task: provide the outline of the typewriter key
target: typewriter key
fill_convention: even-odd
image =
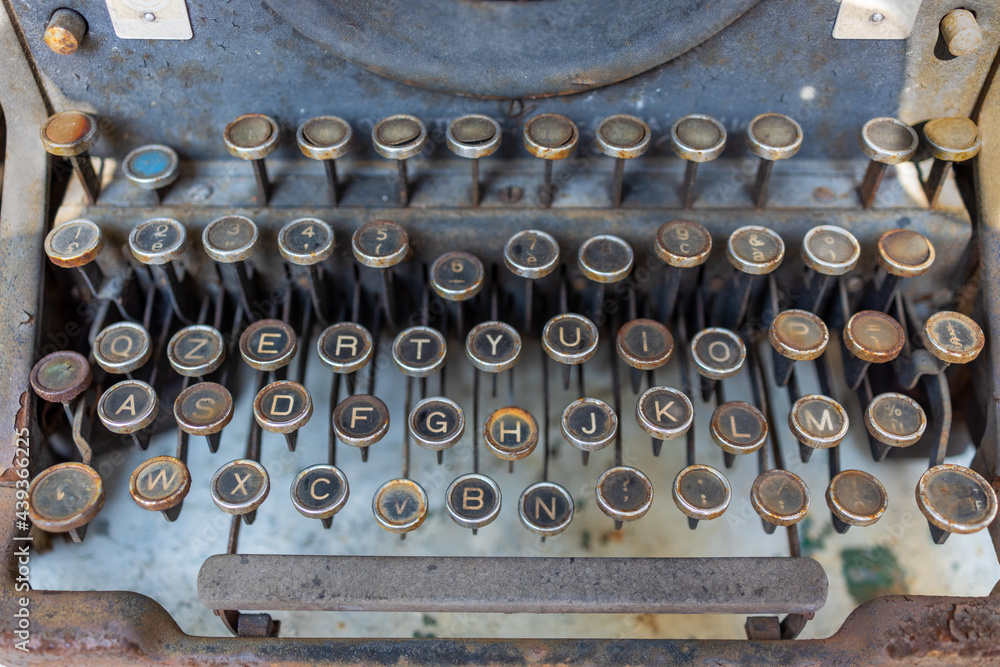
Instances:
[[[206,252],[213,261],[227,264],[232,263],[243,262],[251,256],[258,242],[258,230],[256,224],[249,217],[238,215],[227,215],[214,220],[204,229],[202,237],[203,245]]]
[[[73,351],[56,351],[45,356],[34,365],[30,374],[30,383],[37,395],[45,401],[67,405],[87,390],[92,382],[92,371],[85,356]],[[72,423],[72,414],[69,419]]]
[[[773,371],[776,383],[780,386],[787,385],[792,373],[795,361],[814,360],[823,353],[829,340],[829,333],[823,320],[807,310],[791,309],[778,313],[769,328],[769,340],[774,350]]]
[[[437,258],[431,266],[429,279],[432,288],[437,295],[444,299],[457,302],[469,300],[479,293],[483,287],[485,274],[482,262],[476,257],[467,252],[453,251],[444,254]]]
[[[532,330],[533,298],[534,280],[547,276],[558,266],[560,253],[558,243],[555,238],[548,233],[536,230],[524,230],[510,237],[504,247],[504,260],[508,269],[516,275],[526,278],[525,287],[525,308],[524,327],[527,332]]]
[[[584,466],[586,465],[590,452],[601,450],[613,442],[618,429],[618,417],[610,405],[600,399],[590,398],[581,398],[567,405],[561,415],[560,426],[564,439],[583,453]]]
[[[554,198],[554,191],[552,183],[552,161],[568,158],[576,151],[579,138],[578,127],[566,116],[558,114],[540,114],[529,119],[525,124],[523,130],[523,140],[525,148],[534,156],[545,160],[545,168],[543,185],[539,192],[538,203],[542,208],[550,208]]]
[[[332,417],[333,425],[336,436],[347,445],[360,448],[363,461],[367,460],[368,447],[380,441],[389,430],[390,419],[388,409],[384,402],[372,395],[356,394],[346,398],[335,407]]]
[[[598,340],[598,329],[592,321],[580,315],[569,313],[565,313],[554,317],[547,322],[542,333],[542,345],[547,354],[557,362],[570,365],[581,364],[590,359],[596,352]]]
[[[311,396],[306,388],[297,382],[287,381],[277,381],[266,385],[257,395],[253,403],[253,413],[258,424],[267,431],[285,435],[289,451],[295,451],[297,430],[308,422],[313,412],[313,406]]]
[[[349,486],[347,478],[342,471],[333,465],[321,464],[308,467],[298,473],[291,484],[290,493],[293,506],[305,517],[323,520],[329,520],[344,507],[349,497]]]
[[[474,327],[469,333],[466,340],[466,349],[469,360],[477,369],[491,373],[497,373],[512,369],[517,362],[522,348],[521,337],[514,328],[504,322],[484,322]]]
[[[788,419],[789,428],[801,444],[800,453],[803,462],[808,461],[814,449],[827,449],[839,445],[846,435],[849,427],[848,415],[842,406],[831,398],[817,394],[810,394],[799,398],[792,406]]]
[[[488,417],[483,428],[484,439],[487,446],[498,458],[508,461],[514,461],[527,457],[536,447],[539,437],[538,421],[527,411],[513,406],[497,408]]]
[[[755,406],[743,401],[731,401],[719,405],[713,413],[710,424],[710,431],[713,441],[725,452],[731,456],[726,456],[726,466],[731,467],[733,459],[731,455],[742,455],[754,452],[761,448],[767,440],[769,429],[764,415]]]
[[[630,245],[619,237],[608,235],[599,235],[588,239],[581,245],[578,255],[578,266],[586,277],[596,282],[605,284],[618,282],[625,279],[631,271],[634,263],[634,254]]]
[[[774,161],[790,158],[796,154],[801,146],[803,138],[802,127],[790,117],[777,113],[764,113],[752,119],[747,129],[748,148],[761,159],[752,193],[755,206],[758,210],[763,209],[766,203],[768,194],[768,186]]]
[[[167,347],[167,355],[171,366],[178,374],[188,377],[205,377],[220,367],[225,357],[225,345],[221,333],[212,327],[205,325],[192,325],[181,329],[171,337]]]
[[[294,220],[286,224],[280,229],[277,239],[279,252],[290,263],[301,266],[312,266],[327,259],[332,255],[335,243],[334,232],[327,223],[316,218],[307,217]]]
[[[883,458],[889,447],[908,447],[919,441],[928,425],[925,413],[921,406],[910,397],[897,393],[883,393],[873,398],[865,410],[865,422],[868,432],[879,442],[888,447],[883,450],[880,449],[878,459]]]
[[[828,486],[826,493],[827,503],[835,519],[834,525],[838,532],[843,533],[851,526],[870,526],[878,521],[887,508],[887,492],[878,479],[866,472],[858,470],[844,470],[835,475]]]
[[[687,220],[678,219],[666,222],[658,228],[655,239],[654,249],[658,257],[668,265],[664,282],[661,320],[669,322],[673,315],[681,283],[682,270],[702,265],[708,258],[712,249],[712,238],[708,231],[698,223]]]
[[[255,175],[258,193],[258,204],[266,205],[270,199],[271,187],[264,160],[269,155],[277,148],[279,141],[279,126],[273,118],[262,114],[246,114],[238,117],[227,125],[223,133],[223,139],[227,149],[232,156],[251,161]]]
[[[159,205],[162,201],[164,191],[177,180],[179,160],[176,151],[167,146],[154,144],[140,147],[128,153],[122,163],[122,171],[128,181],[134,186],[139,189],[151,192],[153,196],[153,203]]]
[[[917,232],[905,229],[894,229],[886,232],[880,236],[877,246],[877,263],[891,275],[901,278],[916,277],[924,274],[931,266],[935,258],[935,251],[933,246],[927,238]]]
[[[739,272],[752,275],[766,275],[776,270],[783,260],[785,246],[781,237],[773,231],[765,227],[757,226],[746,226],[738,229],[731,234],[727,240],[726,253],[727,259]]]
[[[335,373],[353,373],[364,367],[371,359],[374,348],[372,336],[366,328],[353,322],[342,322],[326,328],[317,340],[317,351],[322,362]]]
[[[717,518],[723,514],[730,504],[732,492],[728,480],[721,472],[707,465],[691,465],[681,470],[675,478],[672,488],[673,499],[678,508],[693,521],[710,520]]]
[[[81,111],[67,111],[51,115],[42,125],[40,135],[44,148],[49,154],[67,158],[71,164],[83,189],[88,205],[95,204],[99,195],[101,182],[93,167],[88,151],[96,144],[100,137],[99,125],[94,117]]]
[[[240,336],[239,348],[244,361],[253,368],[260,371],[275,371],[288,365],[297,352],[297,341],[295,332],[290,325],[278,319],[264,319],[250,324]]]
[[[425,491],[420,485],[410,479],[393,479],[381,486],[374,495],[372,507],[375,518],[381,527],[390,532],[402,535],[419,527],[424,521],[427,515],[428,498]]]
[[[157,416],[159,405],[157,394],[149,384],[135,380],[126,380],[113,385],[104,392],[98,401],[97,408],[98,417],[107,429],[114,433],[131,435],[134,442],[140,450],[145,450],[151,434],[144,432]]]
[[[69,532],[75,542],[82,541],[86,526],[102,509],[105,499],[105,487],[99,474],[91,466],[74,462],[64,462],[47,468],[35,477],[28,489],[28,509],[31,522],[41,530],[52,533]]]
[[[930,208],[935,208],[940,195],[954,162],[961,162],[972,159],[979,153],[982,141],[980,130],[972,120],[962,117],[944,117],[931,120],[924,125],[923,132],[924,139],[934,158],[934,163],[929,174],[924,183],[924,189]]]
[[[183,254],[187,245],[187,235],[184,226],[173,218],[162,217],[148,220],[133,228],[129,236],[129,245],[132,255],[140,262],[148,266],[155,281],[168,295],[174,311],[182,321],[189,324],[192,320],[185,311],[187,302],[181,298],[185,295],[178,277],[176,268],[168,265]]]
[[[362,265],[380,270],[382,304],[391,328],[395,330],[390,284],[391,275],[386,270],[401,262],[409,253],[409,243],[408,236],[404,229],[390,220],[375,220],[364,224],[356,230],[352,237],[352,250],[355,257]]]
[[[810,505],[810,493],[804,481],[793,473],[780,469],[771,469],[762,473],[755,479],[751,491],[751,504],[764,521],[779,526],[790,526],[804,518]]]
[[[252,523],[252,515],[268,496],[270,488],[269,475],[263,466],[257,461],[246,459],[227,462],[213,475],[210,486],[213,500],[217,507],[224,512],[245,517],[247,523]]]
[[[483,157],[487,157],[497,151],[500,146],[502,135],[502,131],[498,122],[492,118],[478,114],[470,114],[455,119],[449,124],[446,134],[446,141],[449,148],[453,153],[461,157],[470,159],[472,167],[472,179],[471,198],[473,207],[478,207],[480,198],[479,169],[478,160]]]
[[[335,116],[319,116],[306,121],[297,128],[296,141],[302,154],[311,159],[322,161],[326,171],[331,202],[332,206],[337,206],[339,185],[336,169],[336,159],[346,154],[350,149],[353,135],[351,126],[347,121]]]
[[[664,440],[676,439],[687,433],[693,421],[694,411],[691,402],[685,394],[678,390],[668,387],[661,386],[648,389],[637,399],[635,416],[639,427],[653,438]]]
[[[445,363],[447,348],[445,339],[440,332],[432,328],[424,326],[417,326],[405,330],[395,337],[392,349],[393,360],[397,367],[406,375],[413,377],[427,377],[440,370]]]
[[[616,340],[616,346],[619,357],[632,368],[640,370],[650,370],[659,368],[666,364],[672,356],[674,344],[673,337],[665,326],[654,320],[648,319],[637,319],[628,322],[619,329]]]
[[[421,120],[411,115],[398,114],[384,118],[375,125],[372,131],[372,142],[375,149],[381,156],[397,161],[399,182],[398,189],[400,206],[408,206],[409,196],[406,159],[419,154],[425,147],[427,140],[427,128]]]
[[[859,190],[863,207],[868,209],[873,205],[876,194],[888,166],[901,164],[910,160],[919,146],[919,138],[912,127],[894,118],[880,117],[867,121],[861,130],[860,139],[861,148],[870,161]]]
[[[808,268],[805,278],[806,289],[797,300],[796,307],[800,309],[815,313],[821,312],[830,289],[836,284],[836,278],[854,269],[860,257],[860,245],[856,238],[847,230],[831,225],[821,225],[808,230],[803,239],[801,254],[803,261]]]
[[[117,375],[130,374],[145,364],[151,353],[151,340],[148,332],[141,325],[128,322],[118,322],[102,329],[94,341],[93,352],[96,363],[108,373]]]
[[[554,536],[566,530],[572,520],[574,511],[574,503],[570,494],[565,488],[557,484],[545,481],[530,485],[520,496],[518,507],[520,520],[527,529],[543,537]]]
[[[902,350],[905,342],[905,335],[903,329],[896,320],[880,311],[865,310],[854,314],[849,320],[843,331],[843,345],[851,354],[845,358],[845,378],[849,389],[857,389],[863,380],[870,363],[886,363],[896,358]]]
[[[129,482],[129,493],[138,506],[146,510],[162,512],[169,522],[175,520],[179,514],[180,506],[190,489],[191,483],[190,473],[184,462],[172,456],[158,456],[142,462],[132,473]]]
[[[970,469],[954,464],[941,464],[927,470],[919,479],[916,488],[916,503],[930,524],[933,540],[942,545],[951,533],[968,534],[978,532],[992,523],[997,513],[997,498],[994,490],[984,478]]]
[[[699,331],[692,340],[690,345],[691,357],[699,374],[707,378],[715,380],[728,378],[737,374],[743,366],[746,358],[746,349],[742,340],[734,333],[726,329],[714,327]]]
[[[925,323],[922,334],[923,343],[926,349],[939,359],[947,364],[955,363],[960,364],[971,362],[979,355],[985,344],[985,336],[978,324],[970,318],[958,312],[943,311],[933,314]]]
[[[432,397],[421,400],[412,408],[408,417],[409,432],[420,446],[433,451],[441,451],[451,447],[459,441],[464,433],[465,423],[463,411],[457,403],[444,397]]]
[[[634,521],[645,515],[651,506],[653,495],[653,490],[650,480],[639,470],[625,466],[618,466],[606,470],[597,481],[596,490],[596,501],[599,508],[608,516],[614,520],[616,530],[620,530],[624,521]]]
[[[686,162],[684,182],[681,198],[685,209],[692,208],[694,197],[694,186],[699,163],[713,160],[720,156],[726,146],[727,134],[724,124],[708,115],[691,114],[680,117],[672,126],[670,132],[670,145],[675,154]]]
[[[601,121],[595,133],[595,141],[599,150],[606,155],[616,158],[612,190],[612,208],[620,208],[623,194],[623,181],[625,160],[639,157],[647,151],[650,145],[652,133],[647,123],[633,116],[620,114],[607,117]]]
[[[501,492],[497,483],[485,475],[470,473],[459,477],[452,482],[446,493],[446,505],[449,514],[457,524],[475,531],[491,523],[499,514],[501,507]]]
[[[199,382],[188,387],[179,394],[174,404],[174,416],[179,428],[188,434],[207,436],[210,452],[215,453],[218,449],[220,443],[222,430],[231,422],[234,413],[232,397],[228,389],[216,383],[208,382]]]
[[[92,297],[96,297],[103,282],[103,274],[94,260],[103,250],[103,238],[100,230],[94,222],[83,218],[56,225],[46,236],[43,246],[46,254],[52,263],[62,268],[76,268]]]

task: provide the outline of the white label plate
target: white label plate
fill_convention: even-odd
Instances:
[[[106,0],[116,35],[123,39],[188,40],[194,37],[185,0]]]

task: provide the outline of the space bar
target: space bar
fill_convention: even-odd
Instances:
[[[316,556],[293,555],[215,555],[204,561],[198,576],[198,599],[211,609],[275,611],[403,611],[537,613],[805,613],[817,611],[825,602],[829,583],[822,567],[810,558],[568,558]]]

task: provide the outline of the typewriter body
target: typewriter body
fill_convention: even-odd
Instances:
[[[122,0],[41,3],[11,0],[0,13],[0,100],[7,129],[0,222],[0,425],[0,662],[7,664],[738,664],[946,664],[1000,659],[996,512],[1000,475],[996,390],[1000,238],[1000,89],[996,81],[1000,7],[987,0],[794,2],[790,0],[683,0],[612,5],[588,0],[399,2]]]

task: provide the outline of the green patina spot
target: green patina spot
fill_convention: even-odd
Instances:
[[[834,533],[833,524],[826,522],[822,522],[822,527],[817,534],[813,534],[813,529],[815,524],[811,517],[806,517],[800,524],[801,545],[802,555],[807,557],[825,548],[827,538]]]
[[[424,626],[434,626],[438,625],[438,620],[431,615],[425,613],[422,617],[422,622]]]
[[[879,546],[869,549],[854,548],[841,550],[843,573],[850,595],[859,604],[884,595],[907,593],[905,574],[892,552]]]
[[[583,531],[581,538],[581,546],[583,550],[589,550],[591,546],[591,535],[589,531]]]

